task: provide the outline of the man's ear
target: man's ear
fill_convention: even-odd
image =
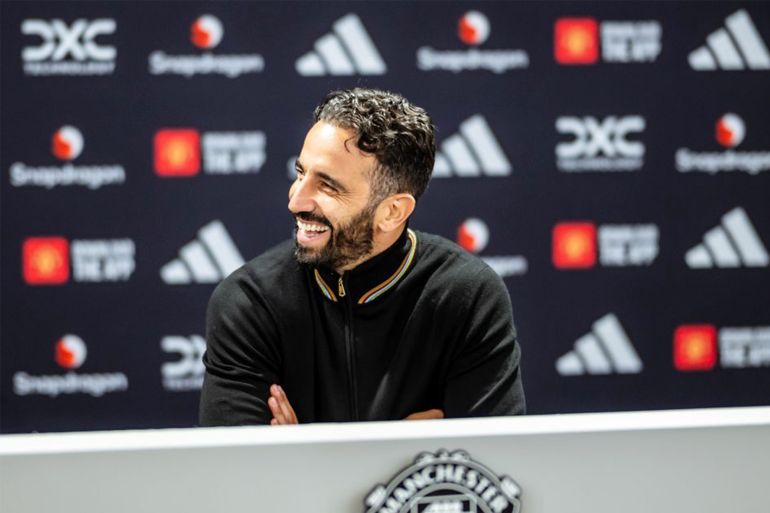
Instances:
[[[416,199],[410,194],[404,193],[400,193],[389,196],[383,200],[377,208],[376,217],[376,227],[383,232],[390,232],[399,229],[406,221],[410,216],[414,210],[416,205]]]

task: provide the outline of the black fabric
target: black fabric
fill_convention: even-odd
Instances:
[[[295,262],[292,240],[280,244],[235,271],[216,288],[210,300],[207,318],[207,350],[203,358],[206,369],[200,404],[200,422],[202,426],[264,424],[272,418],[267,402],[271,383],[283,386],[300,422],[311,422],[401,419],[415,412],[439,407],[449,417],[523,414],[525,403],[519,368],[520,349],[516,339],[509,295],[501,279],[488,266],[453,243],[438,236],[416,232],[416,254],[405,275],[392,288],[367,304],[358,304],[360,297],[395,274],[412,246],[405,232],[389,249],[341,276],[346,295],[335,302],[322,295],[312,267]],[[318,271],[337,297],[340,276],[326,268]]]

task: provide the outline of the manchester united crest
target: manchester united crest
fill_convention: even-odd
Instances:
[[[451,452],[441,450],[435,453],[424,452],[418,455],[412,465],[402,470],[387,484],[378,484],[365,499],[366,513],[519,513],[521,508],[520,496],[522,491],[514,480],[504,475],[498,476],[488,468],[470,458],[467,452],[460,450]]]

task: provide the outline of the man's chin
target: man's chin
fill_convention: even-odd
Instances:
[[[295,239],[295,256],[298,262],[305,264],[318,265],[324,262],[324,250],[326,246],[319,248],[303,245]]]

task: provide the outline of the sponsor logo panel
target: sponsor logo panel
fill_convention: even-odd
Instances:
[[[90,20],[80,18],[69,23],[61,19],[46,20],[42,19],[26,19],[22,21],[20,29],[23,36],[37,39],[36,44],[25,46],[22,50],[21,55],[24,74],[31,76],[48,76],[52,75],[67,76],[90,76],[109,75],[114,72],[117,53],[115,46],[107,44],[110,36],[116,32],[116,20],[109,18],[103,18]]]
[[[68,240],[62,237],[33,237],[25,240],[22,247],[22,273],[24,281],[30,285],[60,285],[68,282],[70,277],[69,246]]]
[[[221,132],[203,132],[190,128],[180,128],[178,129],[164,129],[157,131],[154,140],[154,164],[156,175],[167,178],[196,176],[202,168],[204,173],[214,175],[250,174],[259,172],[266,159],[266,136],[262,131]]]
[[[157,175],[165,177],[182,177],[198,175],[200,169],[200,135],[197,129],[164,129],[157,132],[154,138],[154,167]]]
[[[763,242],[757,233],[745,210],[741,207],[736,207],[722,216],[721,223],[707,232],[703,237],[703,242],[695,245],[685,253],[685,261],[688,267],[693,269],[726,268],[760,268],[770,266],[770,257]]]
[[[632,343],[615,314],[610,313],[602,317],[593,324],[591,332],[579,338],[574,345],[574,349],[558,358],[556,362],[556,371],[563,376],[622,374],[639,374],[643,369],[643,364]]]
[[[133,239],[77,239],[70,241],[63,237],[31,237],[24,240],[22,247],[22,276],[27,285],[63,285],[71,280],[78,283],[92,283],[128,281],[135,270],[135,245]]]
[[[179,75],[189,78],[199,75],[222,75],[232,79],[245,75],[261,73],[265,67],[265,61],[262,55],[257,53],[231,54],[221,54],[210,51],[218,46],[224,36],[224,27],[218,18],[210,14],[206,14],[199,17],[192,23],[190,31],[190,42],[204,53],[179,55],[169,54],[161,50],[155,50],[149,55],[148,62],[149,72],[154,75]]]
[[[529,56],[526,51],[518,49],[483,49],[479,47],[485,43],[489,37],[491,32],[489,20],[485,14],[479,11],[469,11],[458,20],[458,37],[461,42],[472,48],[466,49],[438,50],[428,46],[419,47],[416,54],[417,66],[420,70],[426,71],[439,70],[457,73],[464,71],[484,70],[498,74],[517,69],[523,69],[529,67]]]
[[[599,53],[598,30],[598,22],[592,18],[562,18],[555,21],[554,34],[554,57],[557,62],[563,64],[595,64],[598,60]]]
[[[122,165],[114,164],[107,165],[101,164],[75,165],[70,162],[79,157],[84,149],[84,137],[79,129],[70,125],[66,125],[57,130],[53,135],[51,141],[51,154],[65,163],[60,165],[31,165],[20,162],[14,162],[10,167],[9,173],[11,187],[42,187],[49,190],[56,187],[81,186],[95,190],[107,185],[122,185],[126,179],[126,172]]]
[[[599,21],[592,17],[559,18],[554,24],[554,58],[557,63],[565,65],[594,65],[601,61],[607,63],[649,63],[656,61],[662,49],[662,28],[660,23],[654,20],[636,21]]]
[[[295,69],[300,76],[321,76],[382,75],[386,73],[387,67],[359,16],[351,12],[334,22],[332,32],[328,33],[317,39],[312,50],[299,57],[295,63]]]
[[[674,366],[677,370],[685,372],[702,371],[709,371],[717,368],[726,369],[760,368],[770,366],[770,326],[748,327],[726,327],[718,328],[711,324],[699,324],[697,325],[681,325],[674,331]]]
[[[684,371],[701,371],[714,369],[717,361],[717,331],[714,325],[685,325],[677,327],[674,333],[674,365],[677,370]]]
[[[100,397],[106,394],[127,391],[129,386],[128,378],[123,372],[80,373],[75,371],[85,364],[88,353],[86,344],[79,336],[72,334],[66,334],[54,344],[53,359],[66,372],[51,374],[31,374],[25,371],[16,372],[13,376],[13,385],[14,393],[19,396],[40,395],[55,398],[62,395],[85,394],[94,397]]]
[[[468,218],[458,227],[457,234],[457,243],[469,252],[477,255],[485,249],[489,240],[489,228],[483,220],[476,218]],[[527,259],[523,256],[519,255],[489,256],[482,256],[478,256],[493,269],[497,274],[503,278],[526,274],[528,267]]]
[[[737,151],[733,149],[740,145],[746,136],[746,125],[741,117],[733,113],[726,113],[717,120],[714,133],[715,139],[726,150],[722,151],[700,151],[683,148],[678,149],[675,155],[676,167],[679,172],[704,172],[710,174],[715,174],[719,172],[743,172],[753,175],[770,170],[770,151]]]
[[[631,115],[629,116],[609,116],[601,120],[591,116],[580,117],[566,116],[557,118],[555,125],[557,133],[572,137],[571,140],[558,143],[555,150],[557,167],[561,172],[583,172],[587,171],[612,172],[635,171],[642,168],[646,149],[642,142],[629,139],[634,135],[642,133],[646,127],[646,121],[642,116]]]
[[[188,337],[182,336],[166,336],[161,341],[161,349],[166,353],[177,356],[177,360],[164,363],[161,368],[162,383],[165,390],[173,392],[199,390],[202,385],[205,370],[202,360],[206,347],[204,338],[198,335],[192,335]]]
[[[724,26],[710,33],[706,39],[706,44],[689,53],[688,60],[691,69],[698,71],[733,70],[770,70],[770,52],[765,41],[755,25],[747,10],[742,9],[726,17]]]
[[[459,133],[453,134],[443,141],[437,152],[432,176],[436,178],[459,177],[479,177],[483,176],[494,177],[509,176],[514,169],[486,120],[481,114],[475,114],[460,124]]]
[[[245,263],[244,260],[222,222],[218,220],[214,220],[200,229],[196,239],[184,245],[179,251],[179,256],[163,266],[160,271],[161,278],[166,284],[175,285],[197,283],[205,284],[218,282]]]
[[[659,230],[656,224],[617,224],[607,224],[597,225],[593,222],[581,221],[558,222],[552,230],[552,263],[558,269],[590,269],[599,264],[604,267],[617,267],[648,266],[653,264],[659,253]]]

